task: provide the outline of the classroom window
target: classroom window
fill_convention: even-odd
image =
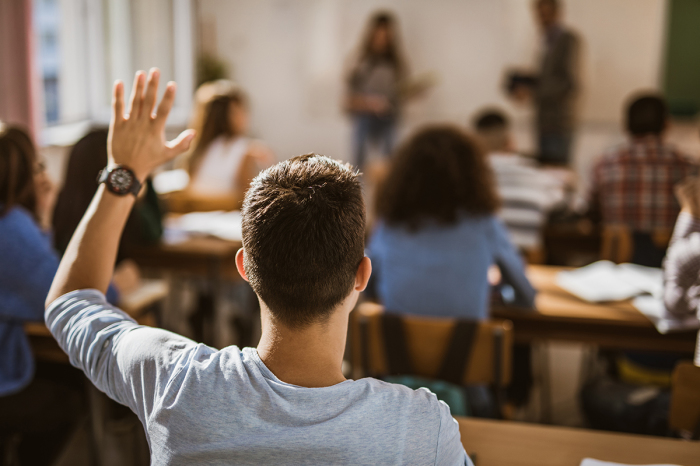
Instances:
[[[137,69],[161,68],[162,81],[177,80],[179,89],[178,96],[169,121],[171,126],[183,126],[187,121],[193,89],[192,23],[191,0],[151,0],[147,2],[135,0],[33,0],[33,13],[36,69],[41,83],[37,109],[46,126],[41,138],[45,144],[62,144],[66,138],[59,136],[63,128],[107,124],[110,117],[111,87],[115,79],[125,80],[127,94],[130,90],[133,74]]]

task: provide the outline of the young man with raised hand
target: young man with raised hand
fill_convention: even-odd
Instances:
[[[109,142],[109,161],[101,185],[65,253],[47,299],[46,323],[74,366],[81,368],[95,385],[117,401],[130,407],[139,416],[147,433],[153,464],[471,464],[461,444],[458,426],[447,406],[426,390],[413,390],[373,379],[345,380],[341,370],[349,315],[371,274],[371,263],[363,254],[365,215],[360,182],[349,166],[315,154],[297,157],[271,167],[256,178],[246,196],[243,212],[243,247],[236,256],[239,273],[251,283],[261,302],[262,336],[257,349],[232,346],[219,351],[167,331],[137,325],[129,316],[106,302],[103,295],[109,282],[120,236],[140,184],[153,169],[187,149],[194,135],[185,131],[173,142],[164,141],[165,121],[174,99],[175,87],[170,83],[154,115],[159,74],[154,68],[148,75],[137,73],[130,102],[125,114],[122,82],[115,83]]]

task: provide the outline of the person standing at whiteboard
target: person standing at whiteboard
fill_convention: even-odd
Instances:
[[[370,18],[365,36],[360,46],[358,55],[353,61],[347,76],[347,85],[346,108],[353,118],[354,132],[353,136],[354,164],[361,169],[365,164],[368,147],[370,143],[376,144],[384,156],[390,155],[394,145],[396,124],[400,113],[401,101],[401,86],[408,74],[407,66],[400,45],[396,20],[392,14],[387,12],[377,12]]]
[[[540,161],[544,163],[569,164],[574,118],[573,111],[575,97],[578,85],[577,66],[579,42],[575,34],[562,25],[560,19],[560,4],[558,0],[537,0],[535,6],[536,16],[543,33],[543,50],[538,79],[534,95],[537,117],[537,125],[540,153]]]
[[[578,70],[579,38],[561,23],[561,6],[559,0],[534,0],[534,6],[536,19],[542,32],[542,49],[539,70],[535,76],[511,76],[510,93],[517,100],[526,100],[531,96],[535,107],[536,119],[535,124],[539,149],[539,161],[546,164],[569,165],[574,126],[574,107],[579,84]]]

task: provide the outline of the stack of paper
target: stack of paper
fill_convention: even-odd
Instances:
[[[700,329],[700,319],[695,315],[691,315],[680,317],[670,314],[667,310],[662,299],[652,296],[639,296],[633,300],[633,306],[646,316],[655,326],[660,333],[665,334],[670,332],[687,330]]]
[[[589,458],[585,458],[581,463],[580,466],[633,466],[620,463],[607,462],[593,459]],[[661,464],[656,464],[652,465],[637,465],[640,466],[677,466],[679,465]]]
[[[559,286],[585,301],[594,302],[619,301],[629,299],[642,294],[649,294],[660,297],[663,289],[663,274],[661,269],[641,266],[633,264],[623,264],[617,265],[609,261],[599,261],[576,270],[560,272],[557,276],[556,281]]]
[[[197,212],[186,214],[168,219],[166,226],[166,236],[173,238],[183,234],[212,236],[231,241],[242,241],[242,219],[240,211],[233,211],[229,212],[219,211],[212,212]]]

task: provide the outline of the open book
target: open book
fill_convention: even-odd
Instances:
[[[586,301],[595,303],[626,300],[642,294],[649,294],[654,296],[661,297],[663,290],[663,273],[661,269],[641,266],[633,264],[621,264],[617,265],[609,261],[600,261],[574,270],[560,272],[555,280],[560,287]]]
[[[589,458],[585,458],[581,463],[580,466],[633,466],[620,463],[607,462],[593,459]],[[652,465],[637,465],[640,466],[677,466],[679,465],[661,464],[656,464]]]
[[[556,281],[559,286],[583,300],[595,303],[604,302],[621,301],[634,298],[632,304],[653,323],[659,332],[663,334],[675,331],[691,330],[700,328],[700,320],[695,316],[679,317],[669,314],[663,302],[663,273],[661,269],[641,266],[633,264],[621,264],[617,265],[608,261],[600,261],[575,270],[560,272],[557,276]]]

